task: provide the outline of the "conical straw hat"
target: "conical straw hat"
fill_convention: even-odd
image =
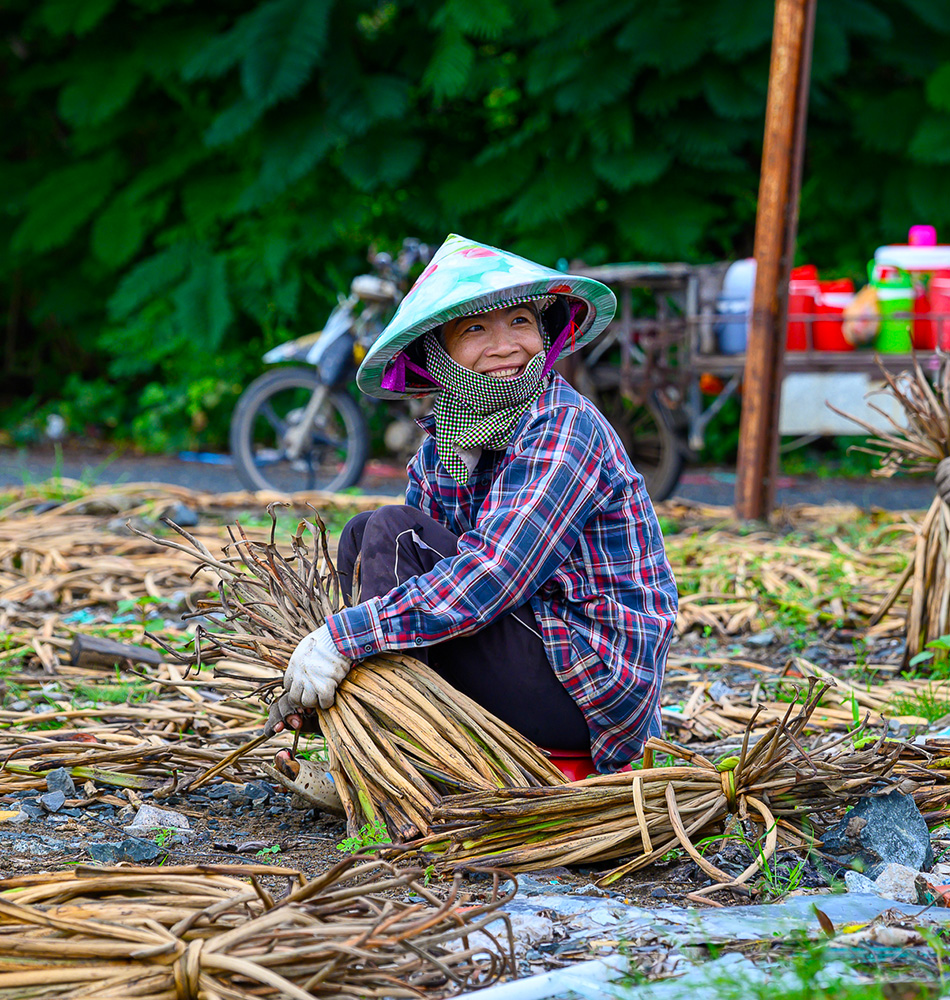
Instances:
[[[576,327],[559,352],[563,357],[599,336],[616,311],[616,296],[607,286],[591,278],[559,272],[505,251],[452,234],[448,237],[398,307],[394,317],[370,348],[358,371],[357,382],[363,393],[384,399],[426,394],[434,388],[431,382],[406,367],[405,349],[421,335],[449,320],[531,300],[557,295],[578,306],[575,316]],[[555,337],[561,330],[554,330],[547,333]]]

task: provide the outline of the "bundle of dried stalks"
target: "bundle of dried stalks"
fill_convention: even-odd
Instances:
[[[444,902],[428,891],[418,870],[397,870],[384,862],[347,859],[309,883],[296,871],[268,866],[225,866],[95,869],[40,874],[0,881],[0,998],[95,996],[101,1000],[125,1000],[130,997],[178,1000],[273,997],[307,1000],[323,996],[401,997],[446,996],[490,985],[514,969],[509,918],[498,910],[514,893],[501,894],[498,872],[489,902],[475,903],[459,895],[458,881]],[[289,892],[276,903],[258,876],[287,876]]]
[[[936,465],[950,454],[950,360],[943,358],[934,381],[930,379],[916,361],[913,371],[894,376],[881,368],[886,387],[882,392],[899,404],[906,423],[898,422],[880,406],[869,404],[893,429],[883,432],[861,419],[831,407],[869,432],[867,446],[857,449],[876,456],[881,463],[877,475],[889,477],[899,472],[934,472]],[[937,496],[918,530],[914,554],[871,620],[872,625],[885,616],[910,579],[912,588],[906,627],[905,663],[924,649],[928,642],[950,633],[950,508]]]
[[[682,848],[716,883],[742,886],[773,857],[779,845],[800,846],[811,840],[801,825],[809,819],[818,826],[842,812],[847,801],[887,781],[901,748],[881,741],[870,749],[854,750],[849,735],[810,753],[801,747],[800,738],[826,687],[813,681],[806,701],[792,718],[793,706],[788,706],[784,720],[751,746],[750,732],[756,719],[751,720],[739,755],[716,764],[682,747],[656,738],[648,742],[642,770],[590,778],[558,788],[496,790],[449,797],[434,812],[435,832],[412,849],[437,858],[436,865],[444,869],[476,859],[514,871],[596,862],[633,854],[633,859],[598,880],[605,885],[658,859],[673,848]],[[735,879],[719,869],[695,847],[696,839],[725,833],[730,820],[754,822],[761,829],[762,847],[753,864]],[[682,765],[654,767],[652,758],[659,752],[681,760]]]
[[[446,683],[422,663],[402,654],[381,654],[353,668],[339,688],[332,708],[316,712],[328,745],[330,770],[346,809],[351,836],[368,822],[383,820],[394,839],[407,840],[429,833],[429,814],[443,794],[502,787],[547,786],[565,783],[563,775],[533,744]],[[219,632],[198,631],[199,655],[221,656],[271,667],[273,680],[260,688],[273,692],[298,641],[342,606],[343,598],[328,547],[325,526],[315,511],[313,521],[300,521],[288,555],[280,553],[272,531],[269,541],[250,540],[238,525],[230,530],[235,553],[216,558],[201,542],[181,528],[176,528],[189,544],[152,537],[153,541],[188,553],[219,578],[219,600],[199,603],[201,612],[222,614],[226,628]]]

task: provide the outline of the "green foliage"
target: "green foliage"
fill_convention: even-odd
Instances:
[[[358,0],[9,0],[0,16],[8,43],[0,56],[7,127],[0,134],[0,231],[11,252],[0,260],[0,287],[6,303],[0,396],[6,426],[31,425],[54,407],[77,435],[92,427],[151,449],[221,446],[237,393],[260,369],[260,354],[280,340],[318,327],[347,281],[364,266],[367,245],[392,251],[406,234],[437,243],[453,229],[543,260],[715,259],[745,254],[751,249],[774,7],[751,0],[716,0],[702,7],[676,0],[422,0],[414,4]],[[909,224],[926,221],[950,232],[950,201],[943,175],[950,156],[950,14],[944,0],[843,0],[818,5],[798,258],[841,273],[859,272],[876,245],[901,240]]]
[[[337,845],[337,849],[348,854],[355,854],[363,850],[393,842],[385,824],[382,820],[376,819],[364,825],[355,836],[345,838],[341,843]]]

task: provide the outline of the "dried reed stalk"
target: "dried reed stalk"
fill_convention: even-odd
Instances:
[[[657,738],[647,743],[643,769],[627,773],[597,776],[556,788],[513,788],[446,797],[434,810],[434,834],[412,845],[413,854],[433,858],[438,868],[445,869],[479,860],[514,871],[597,862],[632,855],[634,859],[602,877],[598,884],[608,884],[680,847],[718,884],[742,886],[772,858],[780,843],[800,846],[812,840],[802,826],[807,816],[816,819],[842,811],[847,801],[886,781],[895,764],[901,748],[882,742],[860,752],[851,748],[849,735],[819,750],[805,752],[799,740],[827,687],[812,680],[807,700],[793,718],[794,705],[788,706],[784,719],[751,747],[750,733],[756,718],[750,719],[740,755],[716,764],[684,748]],[[737,879],[718,869],[693,846],[700,837],[725,834],[729,821],[751,821],[762,829],[763,850]],[[655,753],[669,754],[684,763],[665,767],[651,766]]]
[[[441,997],[487,986],[514,970],[510,919],[498,910],[515,892],[502,893],[497,871],[489,901],[476,903],[460,895],[458,879],[444,902],[433,895],[421,881],[422,870],[398,870],[384,862],[349,858],[309,883],[296,871],[265,866],[219,866],[95,869],[40,874],[0,881],[0,1000],[29,997],[170,1000],[268,997],[307,1000],[321,996]],[[277,902],[259,879],[263,875],[287,878],[287,894]]]
[[[565,783],[565,777],[531,742],[457,691],[420,661],[395,652],[371,657],[354,667],[340,686],[331,709],[316,712],[329,752],[329,766],[346,811],[351,836],[369,821],[382,820],[395,840],[405,841],[428,834],[431,810],[444,794],[503,787],[548,786]],[[275,544],[274,504],[267,507],[274,523],[269,541],[250,540],[238,525],[230,529],[234,552],[216,558],[198,539],[173,524],[189,544],[144,535],[153,541],[187,553],[218,576],[218,601],[198,603],[202,613],[215,612],[224,617],[226,630],[215,633],[199,630],[196,659],[223,656],[271,668],[272,680],[261,685],[261,691],[273,692],[298,641],[344,604],[328,547],[325,527],[315,510],[313,522],[301,521],[285,556]]]
[[[876,404],[868,404],[887,421],[891,429],[883,432],[861,419],[829,405],[836,412],[867,430],[870,435],[865,447],[854,449],[876,456],[881,466],[874,474],[889,477],[899,472],[934,472],[936,465],[950,454],[950,360],[943,357],[933,384],[916,360],[913,371],[894,376],[881,367],[886,388],[880,392],[898,402],[907,424],[902,425]],[[907,581],[911,581],[911,596],[906,625],[905,665],[931,641],[950,633],[950,508],[937,496],[918,529],[914,553],[904,574],[880,605],[872,621],[879,620],[893,605]]]

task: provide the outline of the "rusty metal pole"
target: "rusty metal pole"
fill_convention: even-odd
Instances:
[[[808,96],[815,0],[776,0],[764,139],[754,246],[757,267],[745,367],[735,501],[736,515],[742,519],[766,520],[773,508],[778,460],[778,419],[782,377],[787,290],[795,242]]]

